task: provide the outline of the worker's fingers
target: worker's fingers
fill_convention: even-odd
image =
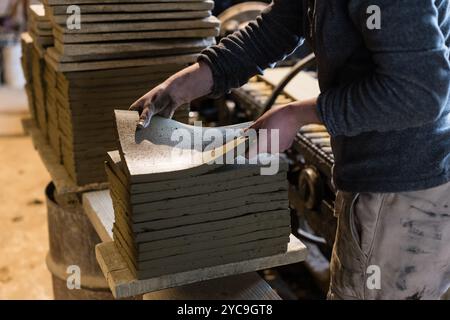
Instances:
[[[167,106],[161,111],[160,111],[159,115],[161,115],[163,117],[171,119],[173,116],[175,109],[171,106]]]
[[[150,105],[144,108],[140,116],[139,121],[137,125],[137,129],[143,129],[147,127],[148,127],[149,124],[154,113],[154,108],[152,103],[150,103]]]
[[[142,99],[140,99],[136,101],[129,107],[130,112],[131,111],[138,111],[140,115],[141,114],[143,110],[144,102]]]
[[[258,148],[257,141],[248,140],[249,145],[248,148],[246,152],[246,158],[250,160],[250,159],[254,159],[257,156],[258,152]]]
[[[246,129],[245,128],[245,132],[246,132],[251,129],[256,130],[261,129],[263,127],[264,123],[264,121],[260,120],[256,120],[255,122]]]

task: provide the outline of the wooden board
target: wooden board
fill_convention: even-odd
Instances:
[[[85,212],[89,218],[93,226],[100,238],[104,242],[109,242],[113,240],[113,232],[112,232],[114,221],[114,211],[112,201],[109,195],[109,190],[102,190],[100,191],[95,191],[84,193],[82,198],[83,206]]]
[[[127,265],[112,241],[99,244],[96,247],[96,257],[115,298],[124,298],[155,291],[194,283],[207,280],[245,273],[279,266],[289,264],[297,263],[305,260],[307,252],[306,248],[298,239],[291,235],[287,253],[239,262],[231,263],[223,265],[205,268],[143,280],[138,280],[134,278]]]

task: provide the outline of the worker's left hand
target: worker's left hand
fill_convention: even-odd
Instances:
[[[271,130],[279,130],[279,152],[283,152],[291,146],[300,128],[305,125],[313,123],[321,123],[316,110],[317,98],[303,101],[298,101],[285,105],[275,107],[270,110],[257,119],[249,129],[254,129],[258,131],[262,129],[267,129],[267,144],[264,144],[258,148],[258,153],[276,152],[276,150],[272,150],[271,134]]]

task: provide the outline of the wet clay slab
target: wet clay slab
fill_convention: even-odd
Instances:
[[[137,260],[145,260],[143,254],[154,254],[160,256],[169,256],[168,252],[177,251],[186,252],[200,250],[204,248],[211,248],[215,242],[220,243],[231,243],[237,239],[251,241],[257,235],[262,238],[270,238],[274,236],[283,235],[290,227],[288,219],[283,217],[273,222],[269,216],[256,222],[250,222],[232,226],[222,226],[218,229],[193,234],[185,235],[139,243],[134,243],[127,231],[121,230],[117,223],[114,227],[115,235],[130,252],[130,255],[134,256]],[[279,216],[284,215],[280,212]]]
[[[189,11],[208,10],[212,10],[214,6],[214,1],[175,2],[145,3],[129,3],[123,4],[119,3],[111,4],[102,4],[97,1],[97,3],[91,4],[79,4],[81,12],[85,14],[94,13],[106,13],[129,12],[148,12],[171,11]],[[54,5],[48,7],[50,15],[62,15],[67,14],[68,5]]]
[[[64,44],[58,41],[55,42],[55,46],[60,54],[71,55],[97,55],[118,53],[125,55],[135,52],[143,52],[150,53],[155,55],[167,53],[175,54],[181,50],[197,50],[214,44],[216,40],[212,37],[199,39],[187,39],[183,41],[170,39],[168,40],[160,40],[141,42],[143,41],[138,41],[122,43],[85,44],[76,44],[72,45],[68,44]]]
[[[108,160],[107,167],[111,169],[120,181],[127,189],[130,195],[145,193],[154,193],[169,190],[179,189],[188,190],[194,186],[205,185],[213,183],[216,184],[233,183],[232,181],[245,178],[265,179],[261,175],[261,167],[257,165],[251,165],[247,164],[243,165],[229,165],[223,166],[207,174],[196,176],[189,179],[173,180],[145,183],[132,183],[127,180],[128,179],[124,172],[123,165],[118,151],[108,152]],[[282,176],[286,177],[286,174],[288,167],[287,161],[273,157],[271,161],[277,161],[277,165],[279,166],[279,172],[277,176]],[[277,180],[277,177],[272,176],[273,179]]]
[[[211,249],[153,259],[134,263],[133,258],[124,254],[125,258],[130,266],[130,268],[134,268],[138,274],[142,272],[146,274],[152,273],[153,275],[160,274],[167,274],[171,272],[177,272],[189,270],[198,267],[203,267],[232,262],[242,260],[244,256],[241,254],[244,252],[248,255],[247,259],[268,255],[275,254],[282,250],[286,251],[287,243],[286,236],[275,238],[261,239],[244,243]],[[124,250],[117,241],[119,251]]]
[[[228,191],[232,192],[237,189],[246,187],[249,188],[260,186],[264,186],[267,182],[267,187],[279,182],[281,184],[287,186],[286,177],[283,175],[277,176],[278,180],[270,176],[262,176],[238,178],[230,181],[220,182],[215,183],[210,181],[204,184],[193,185],[189,188],[176,186],[172,189],[160,190],[136,194],[130,194],[125,184],[119,178],[110,167],[107,161],[105,168],[110,181],[114,186],[110,187],[119,192],[122,198],[131,204],[138,204],[158,201],[162,200],[177,199],[182,197],[206,195],[208,196],[207,201],[214,201],[214,197],[217,197],[221,192]],[[264,193],[270,190],[264,189]],[[210,199],[209,194],[213,194]],[[200,202],[202,200],[197,198]]]
[[[58,33],[74,34],[91,34],[112,32],[111,33],[117,32],[144,31],[162,31],[164,32],[174,30],[210,29],[214,29],[219,27],[220,23],[218,19],[212,16],[200,19],[163,21],[125,22],[107,23],[109,22],[93,23],[89,23],[83,24],[83,28],[79,29],[68,29],[59,25],[54,26]],[[164,36],[160,38],[165,38]]]
[[[104,14],[100,13],[90,14],[83,14],[83,23],[97,22],[132,21],[137,20],[146,21],[163,20],[180,19],[184,19],[205,18],[211,15],[210,11],[174,11],[172,12],[155,12],[147,13],[143,12],[127,13],[116,13]],[[54,22],[61,25],[65,25],[67,22],[67,15],[54,15],[50,17]]]
[[[124,68],[142,66],[172,64],[176,63],[185,64],[193,62],[197,58],[198,54],[190,54],[156,57],[135,58],[127,59],[115,59],[100,61],[78,61],[74,58],[72,62],[63,62],[60,60],[71,60],[69,56],[62,56],[53,48],[49,48],[45,57],[46,62],[50,64],[54,69],[60,72],[86,71],[91,70],[100,70],[116,68]]]
[[[229,153],[237,154],[238,150],[245,153],[245,137],[234,138],[230,137],[224,146],[222,141],[215,144],[221,150],[204,151],[204,144],[192,148],[197,130],[192,126],[186,125],[173,120],[157,116],[153,117],[151,125],[141,130],[135,130],[139,121],[139,116],[137,112],[116,110],[115,115],[121,155],[125,164],[124,168],[131,182],[144,182],[186,178],[199,175],[215,169],[223,165],[217,163],[209,164],[216,159],[223,159]],[[190,142],[181,143],[174,139],[176,132],[181,133],[180,129],[189,134]],[[249,122],[238,126],[233,126],[228,128],[248,128]],[[224,132],[227,128],[223,127],[217,129]]]
[[[156,39],[173,39],[175,38],[180,39],[191,38],[214,37],[219,35],[219,28],[212,27],[214,28],[194,28],[183,30],[146,31],[134,32],[95,33],[66,34],[57,30],[53,30],[54,35],[57,40],[64,43],[97,43],[113,41],[145,40]]]

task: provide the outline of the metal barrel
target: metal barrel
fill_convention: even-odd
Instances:
[[[95,253],[95,245],[101,241],[79,203],[77,202],[70,204],[70,201],[54,200],[57,199],[63,199],[65,195],[57,195],[53,182],[50,182],[46,188],[46,201],[48,213],[49,250],[46,260],[47,266],[52,275],[54,298],[58,300],[67,300],[86,299],[90,300],[103,299],[114,299],[96,260]]]

